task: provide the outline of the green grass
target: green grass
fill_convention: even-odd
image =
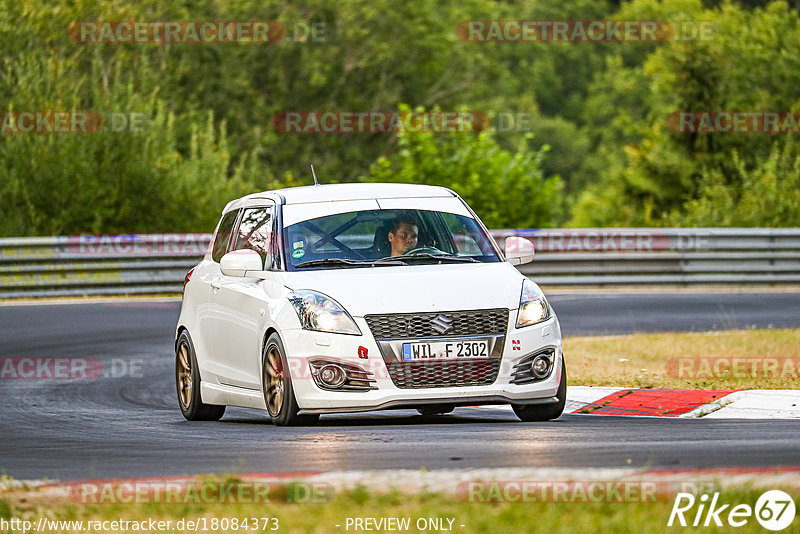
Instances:
[[[144,520],[150,518],[176,521],[180,519],[218,518],[273,517],[278,519],[279,532],[316,533],[335,533],[354,532],[353,528],[345,529],[347,517],[411,517],[410,533],[419,531],[413,526],[418,518],[454,518],[453,533],[496,533],[539,532],[551,534],[582,533],[725,532],[734,530],[738,533],[765,532],[753,517],[743,528],[666,527],[673,503],[672,497],[652,503],[473,503],[437,494],[420,494],[409,496],[392,491],[378,493],[362,488],[337,494],[332,500],[318,504],[299,504],[283,501],[264,504],[136,504],[79,505],[74,503],[27,497],[22,501],[18,492],[6,493],[0,501],[0,517],[35,520],[44,515],[51,519],[72,520]],[[722,491],[719,502],[754,506],[758,497],[764,490],[745,488]],[[800,519],[795,519],[794,523],[782,533],[799,532]],[[798,503],[800,493],[795,489],[788,491]],[[689,516],[694,517],[695,507]]]
[[[800,329],[762,329],[696,333],[667,333],[614,336],[565,338],[563,343],[570,385],[692,389],[797,389],[800,382]],[[713,358],[725,358],[729,363],[719,367],[719,373],[713,370]],[[778,366],[775,371],[765,370],[761,364],[768,361],[777,362]],[[732,367],[733,359],[746,359],[747,363],[739,367]],[[704,358],[711,366],[701,370],[701,365],[695,358]],[[689,362],[682,370],[677,359]],[[759,365],[753,373],[753,361]]]

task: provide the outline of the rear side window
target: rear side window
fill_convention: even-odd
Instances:
[[[212,260],[218,263],[227,250],[231,235],[233,226],[236,220],[238,214],[238,210],[234,210],[227,213],[223,216],[216,233],[212,253]]]

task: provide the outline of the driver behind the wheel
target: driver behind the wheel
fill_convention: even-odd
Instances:
[[[397,256],[402,255],[416,248],[419,235],[419,228],[417,223],[412,217],[402,216],[394,220],[388,233],[388,238],[391,248],[391,256]]]

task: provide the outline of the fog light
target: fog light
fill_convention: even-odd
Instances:
[[[321,381],[325,385],[332,388],[338,388],[342,386],[346,379],[345,373],[343,369],[337,365],[331,364],[327,364],[322,367],[319,372],[319,377]]]
[[[531,369],[534,375],[538,378],[542,378],[546,377],[550,368],[550,360],[546,355],[542,354],[535,357],[531,365]]]

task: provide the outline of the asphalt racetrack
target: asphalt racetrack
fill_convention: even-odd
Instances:
[[[178,411],[174,382],[173,333],[179,310],[178,302],[132,301],[128,302],[0,306],[0,357],[86,357],[100,360],[109,376],[90,380],[0,380],[0,473],[23,479],[47,477],[64,480],[95,478],[163,476],[215,472],[315,472],[331,470],[514,467],[637,467],[653,469],[795,466],[800,458],[800,421],[669,419],[566,415],[551,423],[523,424],[509,410],[488,408],[459,408],[450,416],[426,419],[410,409],[349,415],[324,415],[317,427],[275,428],[261,411],[229,408],[221,422],[188,423]],[[645,331],[696,331],[759,327],[800,328],[800,293],[792,292],[658,293],[557,293],[550,295],[566,336],[615,334]]]

